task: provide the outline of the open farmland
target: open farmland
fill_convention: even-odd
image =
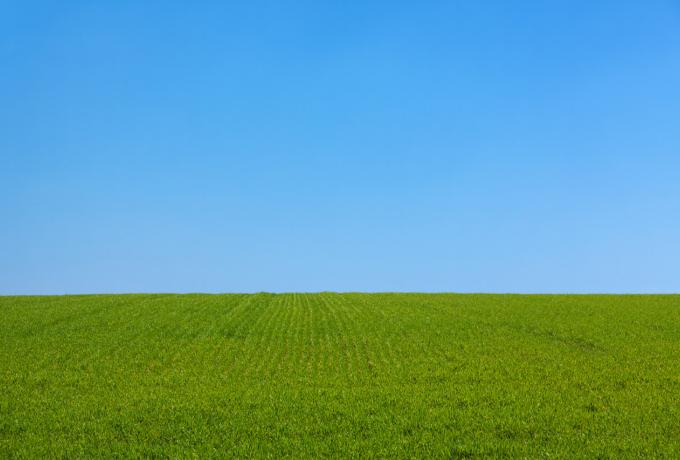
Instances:
[[[128,295],[0,297],[0,457],[323,457],[558,457],[563,458],[680,457],[680,296],[461,295],[449,294],[262,294],[246,295]]]

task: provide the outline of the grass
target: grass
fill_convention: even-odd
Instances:
[[[412,457],[457,458],[500,457],[615,458],[634,457],[680,458],[680,296],[455,295],[451,294],[262,294],[250,295],[129,295],[0,297],[0,458],[70,457]]]

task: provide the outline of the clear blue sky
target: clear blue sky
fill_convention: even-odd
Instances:
[[[47,293],[317,291],[680,292],[680,4],[676,1],[258,2],[0,2],[0,294]]]

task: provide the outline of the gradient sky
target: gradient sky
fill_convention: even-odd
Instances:
[[[348,291],[638,292],[680,292],[680,2],[640,1],[257,2],[64,2],[0,1],[0,294],[151,292]]]

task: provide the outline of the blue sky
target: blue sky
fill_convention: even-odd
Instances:
[[[139,292],[359,291],[612,292],[680,292],[680,3],[672,1],[322,2],[46,2],[0,1],[0,294]]]

